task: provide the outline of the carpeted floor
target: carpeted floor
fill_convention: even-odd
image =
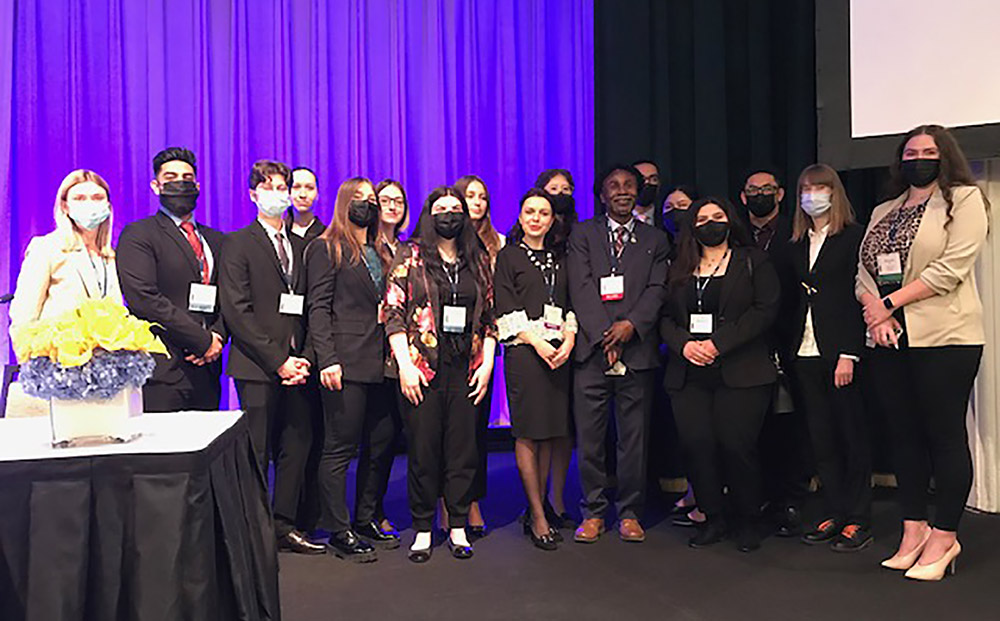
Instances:
[[[798,540],[766,539],[760,552],[742,555],[728,541],[706,550],[692,550],[685,545],[691,530],[672,526],[663,516],[671,499],[658,499],[646,521],[647,541],[643,544],[625,544],[609,533],[593,546],[567,542],[555,553],[532,548],[516,518],[525,504],[511,452],[490,454],[489,496],[483,506],[492,532],[475,546],[475,558],[463,562],[452,558],[443,544],[426,565],[414,565],[406,559],[405,549],[412,540],[412,531],[405,531],[403,548],[381,553],[377,563],[353,565],[331,555],[315,557],[281,554],[281,594],[284,621],[395,619],[473,620],[516,619],[628,620],[632,619],[701,620],[849,620],[1000,619],[1000,517],[966,514],[961,537],[964,547],[956,575],[936,584],[914,583],[879,567],[879,560],[891,554],[898,537],[897,514],[889,492],[878,493],[875,511],[876,544],[861,553],[847,555],[801,544]],[[409,527],[405,485],[405,460],[396,462],[385,508],[400,528]]]

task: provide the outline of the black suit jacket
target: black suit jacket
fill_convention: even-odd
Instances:
[[[303,259],[304,241],[295,235],[288,235],[293,255],[291,281],[286,283],[275,248],[261,224],[255,220],[252,224],[228,235],[223,250],[223,259],[220,271],[220,295],[223,315],[233,341],[227,365],[227,373],[235,379],[257,381],[278,381],[277,371],[290,355],[301,355],[306,348],[306,322],[304,314],[300,316],[279,313],[280,295],[291,290],[300,295],[304,294],[305,286]]]
[[[337,364],[341,365],[344,379],[355,382],[378,383],[384,380],[385,334],[383,325],[378,322],[378,308],[383,296],[372,280],[364,260],[350,266],[349,252],[345,252],[341,265],[334,269],[325,240],[318,240],[309,244],[305,252],[309,333],[319,369],[324,369]]]
[[[305,235],[300,236],[292,232],[290,218],[286,218],[285,222],[289,232],[293,235],[303,240],[307,246],[312,241],[321,235],[326,230],[326,226],[317,216],[303,234]]]
[[[758,386],[773,383],[776,379],[776,369],[770,357],[767,335],[778,313],[780,288],[776,271],[768,255],[756,248],[734,247],[722,284],[719,312],[715,318],[716,326],[710,338],[720,353],[719,362],[724,383],[733,388]],[[692,365],[682,354],[686,342],[705,339],[693,337],[688,329],[690,322],[689,303],[692,288],[688,285],[671,291],[660,325],[660,332],[670,351],[678,360],[667,365],[663,386],[668,390],[676,390],[684,387],[687,371]]]
[[[809,269],[809,235],[788,247],[788,256],[796,286],[785,294],[792,310],[788,321],[783,322],[784,344],[787,359],[794,359],[801,344],[808,306],[812,306],[813,329],[819,350],[823,359],[836,360],[841,353],[861,357],[864,345],[865,326],[861,307],[854,295],[859,249],[865,228],[857,224],[850,224],[838,234],[826,238],[813,268]],[[806,285],[814,291],[811,296],[806,289]]]
[[[624,346],[621,360],[629,369],[648,370],[658,366],[658,337],[656,326],[666,294],[667,259],[669,252],[669,241],[664,231],[637,221],[634,226],[634,243],[628,243],[623,252],[618,273],[625,276],[624,299],[616,301],[602,301],[600,295],[600,279],[611,274],[611,251],[607,218],[600,216],[576,225],[570,237],[567,263],[571,304],[576,314],[579,326],[574,355],[577,362],[584,362],[597,352],[602,352],[601,344],[604,332],[617,320],[628,319],[636,329],[633,339]]]
[[[221,316],[218,297],[214,314],[188,311],[190,284],[201,282],[201,269],[194,252],[183,233],[167,215],[159,213],[127,225],[120,234],[116,254],[117,271],[124,299],[134,315],[158,325],[152,329],[161,337],[171,356],[154,355],[156,365],[152,378],[155,382],[176,383],[207,372],[217,378],[221,373],[221,361],[199,367],[184,360],[189,355],[203,356],[212,343],[212,332],[218,333],[226,341],[227,332]],[[223,252],[223,235],[216,230],[198,223],[197,229],[211,250],[214,265],[209,284],[216,285]]]

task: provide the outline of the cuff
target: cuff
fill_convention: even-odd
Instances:
[[[513,340],[520,332],[529,330],[529,322],[525,310],[516,310],[501,316],[497,319],[498,341],[503,342],[507,342]]]
[[[850,360],[854,362],[858,362],[860,361],[860,357],[856,355],[845,353],[841,353],[839,356],[840,359],[845,359]]]

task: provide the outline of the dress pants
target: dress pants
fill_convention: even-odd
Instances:
[[[221,389],[220,376],[203,367],[195,373],[190,373],[177,383],[167,383],[148,381],[142,388],[144,412],[153,413],[187,411],[217,411],[220,405]]]
[[[801,410],[800,398],[794,389],[795,379],[790,377],[795,399],[795,411],[783,413],[775,412],[774,386],[770,386],[769,402],[759,440],[759,453],[763,476],[763,494],[771,509],[778,510],[788,506],[801,508],[809,492],[809,482],[813,472],[806,419]],[[794,366],[788,364],[785,372],[794,375]]]
[[[414,530],[418,532],[431,531],[438,498],[443,496],[451,528],[463,528],[466,524],[469,508],[473,498],[473,486],[478,458],[475,440],[477,416],[477,408],[468,396],[468,358],[458,358],[438,365],[437,373],[429,386],[423,388],[423,399],[418,407],[408,403],[404,416],[408,445],[408,494]]]
[[[317,529],[321,517],[322,495],[319,482],[319,462],[321,457],[325,439],[325,430],[323,409],[320,391],[321,387],[315,375],[311,375],[304,388],[304,400],[309,410],[309,415],[312,426],[312,440],[307,461],[302,491],[300,495],[299,506],[297,513],[296,528],[300,531],[308,533]]]
[[[928,519],[929,485],[932,476],[935,482],[937,509],[933,525],[940,530],[957,531],[971,489],[973,473],[966,424],[969,399],[983,352],[981,344],[937,347],[889,349],[876,347],[867,358],[880,405],[887,417],[892,438],[893,454],[903,519],[920,521]]]
[[[622,376],[605,376],[606,362],[602,354],[596,353],[586,361],[576,365],[574,373],[574,413],[577,436],[577,454],[582,492],[581,510],[585,519],[603,517],[609,505],[607,494],[606,436],[613,405],[617,435],[616,451],[617,480],[616,508],[619,519],[640,519],[645,504],[648,436],[651,405],[653,370],[629,370]]]
[[[494,373],[490,379],[487,394],[477,408],[476,432],[477,466],[473,484],[473,500],[478,501],[486,497],[487,485],[488,453],[489,422],[491,416],[494,379]]]
[[[871,446],[858,376],[859,365],[855,363],[855,374],[853,382],[841,388],[834,387],[834,372],[838,361],[814,357],[804,357],[795,360],[796,378],[801,396],[825,504],[824,519],[829,518],[866,527],[870,525],[872,493],[871,486]]]
[[[373,520],[384,470],[391,466],[391,459],[387,462],[385,454],[391,451],[392,433],[392,421],[386,402],[390,398],[386,384],[344,381],[340,392],[321,388],[323,404],[325,435],[322,455],[319,464],[319,478],[322,495],[323,514],[322,525],[334,534],[351,529],[351,520],[346,497],[347,473],[351,461],[358,452],[359,446],[367,446],[358,462],[356,487],[357,491],[355,513],[358,523],[366,523]]]
[[[269,456],[275,465],[273,501],[276,536],[281,537],[294,530],[312,438],[312,423],[304,386],[284,386],[277,381],[267,382],[235,380],[240,405],[246,416],[259,468],[266,478]]]
[[[725,385],[717,369],[698,369],[698,378],[693,378],[690,370],[684,387],[671,393],[672,405],[689,472],[692,477],[699,508],[711,519],[722,518],[725,512],[724,489],[727,485],[739,516],[746,521],[753,521],[759,515],[761,502],[761,471],[758,453],[758,442],[773,386],[769,385],[744,388],[732,388]]]

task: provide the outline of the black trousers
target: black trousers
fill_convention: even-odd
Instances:
[[[221,394],[221,386],[220,377],[206,369],[199,369],[197,373],[190,374],[182,381],[175,383],[165,383],[149,381],[142,388],[144,412],[211,411],[219,410]]]
[[[785,365],[794,398],[795,411],[783,413],[775,412],[774,389],[773,385],[768,393],[770,397],[758,446],[763,477],[763,500],[767,502],[770,508],[777,510],[787,506],[802,507],[809,491],[809,481],[813,473],[806,419],[802,411],[801,397],[795,389],[794,365]]]
[[[320,392],[321,388],[317,378],[313,373],[303,389],[304,393],[304,401],[309,410],[309,416],[312,426],[312,440],[306,465],[303,487],[300,496],[296,522],[296,529],[308,533],[317,529],[322,515],[322,494],[319,482],[319,466],[325,439],[325,429],[323,408]]]
[[[617,482],[616,507],[619,519],[641,519],[645,503],[648,436],[650,420],[653,370],[629,370],[622,376],[605,376],[606,362],[601,353],[595,353],[587,361],[576,365],[574,377],[574,413],[577,436],[577,457],[582,491],[581,510],[585,519],[603,517],[609,505],[607,494],[606,434],[613,405],[617,433],[616,454]]]
[[[294,530],[312,438],[312,421],[304,387],[298,386],[284,386],[277,382],[262,382],[242,380],[234,380],[241,407],[246,416],[258,464],[266,476],[269,458],[275,465],[273,505],[276,536],[283,536]]]
[[[438,498],[443,496],[451,528],[460,528],[466,525],[469,508],[473,499],[473,486],[478,460],[478,452],[475,441],[477,418],[477,408],[468,396],[468,359],[458,359],[446,364],[440,364],[436,374],[429,386],[423,389],[423,399],[419,406],[407,405],[404,416],[408,445],[408,495],[414,530],[418,532],[431,531]]]
[[[838,389],[834,384],[834,372],[838,361],[813,357],[797,358],[795,376],[801,396],[816,465],[821,482],[825,508],[824,517],[868,527],[870,523],[872,494],[871,485],[871,445],[858,375],[859,365],[855,364],[855,377],[851,384]]]
[[[483,400],[477,408],[476,432],[477,466],[473,484],[473,500],[478,501],[485,498],[487,490],[488,446],[489,421],[491,416],[494,379],[495,373],[491,375],[487,393]]]
[[[394,434],[389,402],[392,396],[386,383],[377,384],[344,381],[341,391],[333,391],[321,388],[324,413],[325,440],[319,466],[319,477],[323,503],[322,526],[334,533],[340,533],[352,527],[346,496],[347,473],[351,460],[358,452],[359,446],[363,447],[357,469],[355,515],[357,523],[368,523],[374,519],[383,479],[388,477],[388,470],[391,466],[391,446]]]
[[[966,418],[969,398],[982,356],[983,345],[892,349],[875,348],[868,359],[879,403],[888,420],[902,513],[905,520],[928,520],[929,490],[931,476],[935,481],[937,509],[933,525],[940,530],[957,531],[971,489],[973,472],[966,427]]]
[[[672,405],[688,470],[692,478],[699,507],[710,519],[722,518],[725,512],[724,487],[728,486],[737,513],[745,520],[755,520],[761,510],[761,470],[758,452],[759,437],[773,389],[772,385],[744,388],[732,388],[724,385],[719,372],[700,379],[689,379],[680,390],[671,392]]]

